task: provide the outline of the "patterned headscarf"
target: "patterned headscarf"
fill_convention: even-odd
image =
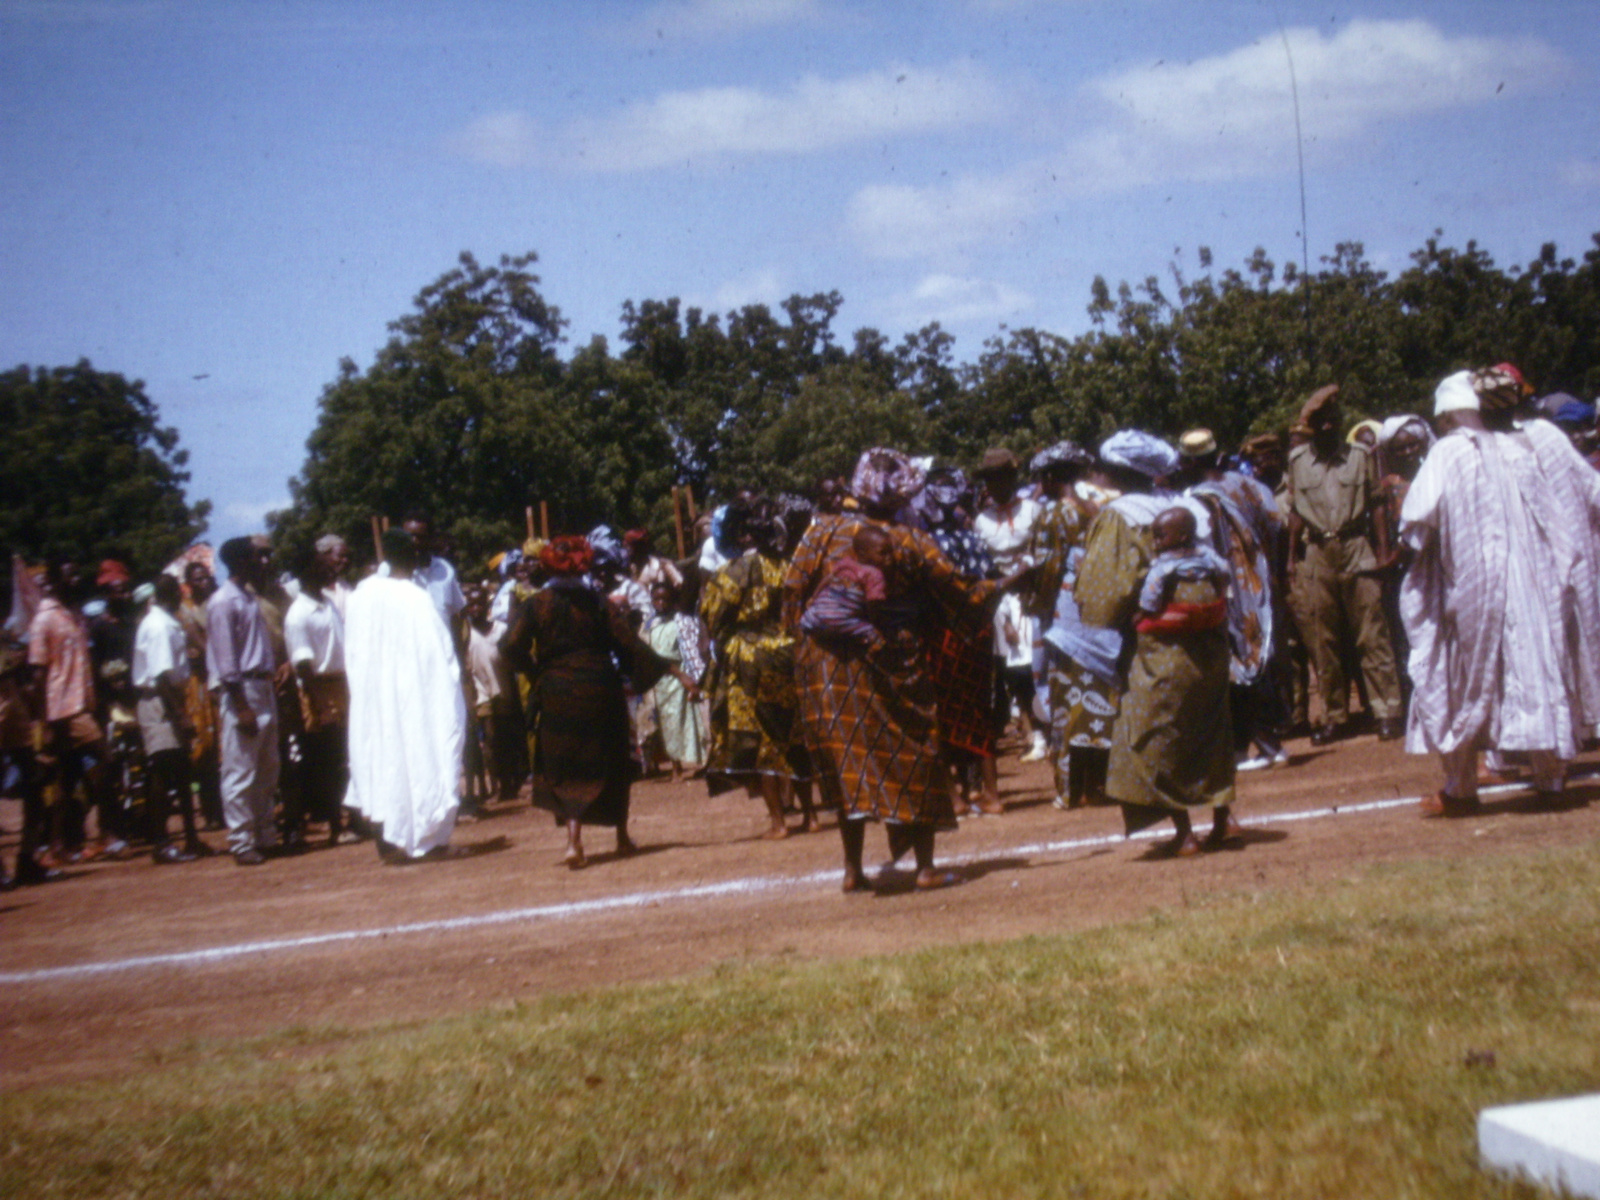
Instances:
[[[927,475],[923,491],[923,498],[927,503],[920,507],[947,510],[958,506],[971,490],[971,485],[966,475],[959,467],[949,466],[932,470]]]
[[[1177,453],[1168,443],[1150,434],[1134,430],[1124,430],[1114,434],[1103,442],[1099,451],[1100,460],[1111,466],[1131,470],[1153,479],[1171,474],[1179,466]]]
[[[783,492],[776,495],[772,502],[774,510],[790,531],[803,530],[810,521],[815,511],[815,504],[809,499],[794,493]]]
[[[621,543],[609,526],[601,524],[587,534],[587,541],[592,550],[593,562],[598,565],[619,568],[625,566],[626,556]]]
[[[864,452],[859,459],[852,478],[851,491],[854,497],[864,505],[881,508],[903,505],[914,497],[924,486],[924,473],[903,452],[876,446]]]
[[[1472,372],[1470,380],[1471,386],[1479,399],[1481,409],[1485,411],[1504,411],[1516,408],[1522,403],[1524,398],[1522,382],[1519,374],[1508,364],[1501,365]]]
[[[1093,463],[1093,456],[1078,444],[1070,440],[1062,440],[1037,453],[1030,462],[1030,470],[1036,474],[1052,467],[1079,466],[1087,466]]]
[[[580,575],[588,570],[594,559],[593,549],[588,539],[582,536],[558,536],[545,543],[539,552],[539,563],[551,575],[573,576]]]

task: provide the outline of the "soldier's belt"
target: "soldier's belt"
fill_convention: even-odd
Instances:
[[[1362,519],[1347,524],[1335,532],[1324,532],[1308,526],[1304,529],[1305,538],[1310,544],[1320,546],[1336,541],[1342,541],[1366,534],[1366,521]]]

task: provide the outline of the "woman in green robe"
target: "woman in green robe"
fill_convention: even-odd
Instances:
[[[1160,848],[1164,854],[1187,856],[1204,848],[1192,832],[1189,809],[1209,805],[1216,809],[1206,846],[1218,846],[1237,830],[1229,815],[1234,799],[1235,765],[1228,694],[1230,654],[1225,627],[1176,632],[1135,632],[1139,593],[1154,555],[1149,525],[1158,514],[1178,501],[1153,495],[1156,481],[1176,468],[1177,456],[1169,446],[1150,435],[1125,430],[1104,442],[1099,453],[1125,494],[1102,511],[1091,526],[1075,592],[1085,624],[1119,630],[1133,650],[1126,669],[1127,681],[1112,741],[1106,788],[1109,797],[1121,805],[1129,835],[1170,816],[1176,836]],[[1182,590],[1210,585],[1183,583],[1176,600],[1202,604],[1206,598]]]

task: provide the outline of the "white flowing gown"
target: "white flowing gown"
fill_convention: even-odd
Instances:
[[[465,724],[465,705],[460,672],[451,637],[427,592],[410,581],[373,576],[360,583],[347,602],[345,655],[350,694],[349,723],[350,787],[346,803],[383,825],[383,838],[414,858],[448,842],[457,817]]]
[[[1406,734],[1410,753],[1448,753],[1471,748],[1548,752],[1569,760],[1600,721],[1600,472],[1586,464],[1556,427],[1542,420],[1505,434],[1458,428],[1432,447],[1401,507],[1401,535],[1417,555],[1402,584],[1399,606],[1411,644],[1409,671],[1414,687]]]

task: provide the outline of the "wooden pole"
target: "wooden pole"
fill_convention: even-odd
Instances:
[[[550,529],[548,507],[547,501],[541,500],[539,503],[540,525],[540,535],[542,539],[548,541],[550,537]]]
[[[688,509],[688,513],[691,526],[698,521],[698,515],[693,494],[692,487],[686,485],[684,491]]]
[[[533,540],[535,536],[534,513],[534,509],[532,505],[528,505],[525,510],[526,536],[528,540]]]
[[[371,519],[373,537],[376,554],[376,561],[381,564],[385,561],[382,540],[382,534],[383,530],[380,516],[373,515]]]
[[[680,499],[680,489],[675,485],[672,489],[672,496],[677,552],[677,557],[680,561],[686,558],[684,525]]]

